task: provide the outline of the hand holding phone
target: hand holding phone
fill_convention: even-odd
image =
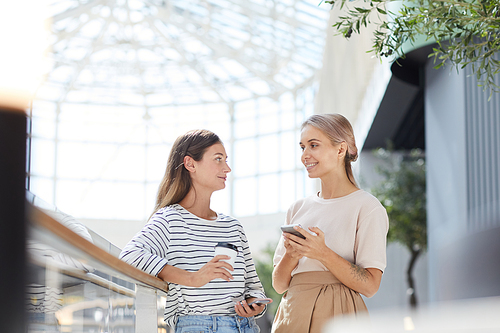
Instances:
[[[249,303],[247,304],[250,306],[254,305],[252,304],[262,305],[271,303],[274,301],[270,298],[256,298],[256,299]]]
[[[294,235],[303,239],[305,239],[305,236],[304,236],[298,231],[293,228],[294,226],[298,226],[302,228],[303,227],[299,224],[294,224],[290,225],[286,225],[282,226],[281,227],[282,232],[286,232]]]

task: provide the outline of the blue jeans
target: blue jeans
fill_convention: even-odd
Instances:
[[[175,333],[254,333],[260,333],[260,329],[256,323],[254,317],[247,318],[238,316],[180,316],[175,327]]]

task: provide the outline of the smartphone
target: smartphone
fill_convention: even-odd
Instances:
[[[258,298],[248,304],[250,306],[254,304],[261,305],[271,303],[274,301],[270,298]]]
[[[281,228],[282,232],[286,232],[294,235],[303,239],[305,239],[305,236],[304,236],[299,232],[297,230],[293,229],[294,226],[298,226],[302,228],[303,227],[299,224],[293,224],[291,225],[287,225],[281,226]]]

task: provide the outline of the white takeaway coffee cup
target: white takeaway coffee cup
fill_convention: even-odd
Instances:
[[[225,255],[230,257],[230,259],[226,260],[221,260],[229,263],[234,269],[234,264],[238,251],[236,246],[232,244],[225,242],[219,242],[215,247],[215,256],[220,255]]]

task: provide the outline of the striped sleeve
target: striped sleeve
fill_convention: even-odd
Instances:
[[[169,227],[168,220],[161,214],[156,213],[151,219],[132,239],[123,249],[120,254],[119,258],[127,263],[156,277],[167,263],[166,256],[170,239]]]

